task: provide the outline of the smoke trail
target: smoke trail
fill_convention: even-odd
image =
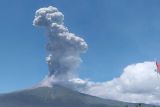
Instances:
[[[60,12],[59,12],[57,8],[51,6],[47,8],[42,8],[36,11],[35,20],[34,18],[33,25],[38,26],[42,26],[46,28],[48,33],[47,38],[48,36],[48,42],[47,46],[48,56],[46,59],[49,67],[49,75],[44,79],[40,85],[41,86],[53,86],[52,82],[53,83],[59,83],[66,86],[66,85],[71,88],[87,94],[91,94],[91,95],[109,99],[125,101],[125,102],[148,103],[160,104],[160,87],[156,72],[154,72],[155,68],[154,62],[146,62],[134,64],[127,66],[124,70],[120,77],[114,78],[113,80],[102,82],[95,82],[88,80],[84,80],[80,78],[75,78],[77,77],[70,78],[70,76],[77,67],[81,61],[80,54],[86,52],[87,48],[88,47],[86,43],[82,38],[75,36],[75,34],[69,32],[69,30],[65,27],[63,22],[64,18],[64,15]],[[117,97],[117,96],[121,96],[122,97]],[[65,81],[67,82],[69,83],[65,83]]]
[[[81,38],[72,33],[70,33],[68,29],[64,26],[64,21],[63,23],[64,17],[64,16],[57,8],[50,6],[45,8],[41,8],[35,12],[35,18],[33,21],[33,25],[36,26],[41,26],[46,28],[47,30],[48,43],[47,46],[48,56],[46,59],[47,62],[49,67],[49,73],[48,78],[51,77],[59,78],[64,79],[70,78],[70,75],[72,75],[74,70],[77,68],[81,61],[80,54],[85,52],[86,51],[88,47],[86,42]]]

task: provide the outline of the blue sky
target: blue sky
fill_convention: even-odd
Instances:
[[[57,7],[65,16],[65,24],[69,29],[72,32],[84,38],[88,44],[89,48],[86,54],[82,55],[83,62],[79,70],[79,74],[81,78],[88,78],[94,81],[106,81],[119,76],[122,72],[124,67],[130,64],[140,62],[154,60],[155,58],[160,59],[160,16],[160,0],[101,0],[41,0],[28,0],[24,1],[20,0],[0,0],[0,8],[1,12],[0,17],[0,82],[0,93],[13,91],[29,87],[35,84],[41,80],[47,73],[48,68],[45,62],[45,57],[47,56],[45,48],[46,41],[45,32],[43,29],[38,29],[31,25],[34,18],[35,11],[40,8],[51,5]]]

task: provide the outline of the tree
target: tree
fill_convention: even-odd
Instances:
[[[136,107],[142,107],[141,103],[140,102],[137,106],[136,104]]]
[[[127,105],[125,105],[125,107],[130,107]]]

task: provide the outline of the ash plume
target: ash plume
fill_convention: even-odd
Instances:
[[[67,80],[69,77],[75,73],[73,73],[79,65],[81,61],[80,55],[86,51],[88,47],[86,42],[85,42],[83,38],[77,36],[73,33],[69,32],[69,30],[64,25],[64,21],[63,23],[64,17],[64,16],[57,8],[50,6],[45,8],[40,8],[40,9],[36,11],[34,21],[33,19],[33,24],[34,26],[38,26],[46,28],[47,32],[48,42],[46,47],[48,54],[46,60],[48,64],[49,69],[49,73],[47,77],[48,79],[49,77],[48,81],[57,80],[57,81],[62,80]],[[53,79],[54,76],[54,80]]]

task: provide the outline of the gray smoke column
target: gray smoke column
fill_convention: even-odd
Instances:
[[[65,79],[69,78],[73,73],[73,71],[77,68],[81,61],[80,54],[84,53],[87,49],[88,47],[86,42],[81,38],[77,36],[73,33],[70,33],[68,29],[64,26],[64,21],[63,23],[64,17],[64,16],[57,8],[50,6],[45,8],[41,8],[35,12],[35,18],[33,21],[33,25],[36,26],[45,27],[47,30],[48,43],[47,44],[48,57],[46,59],[47,62],[49,67],[49,73],[48,78],[51,77]]]

